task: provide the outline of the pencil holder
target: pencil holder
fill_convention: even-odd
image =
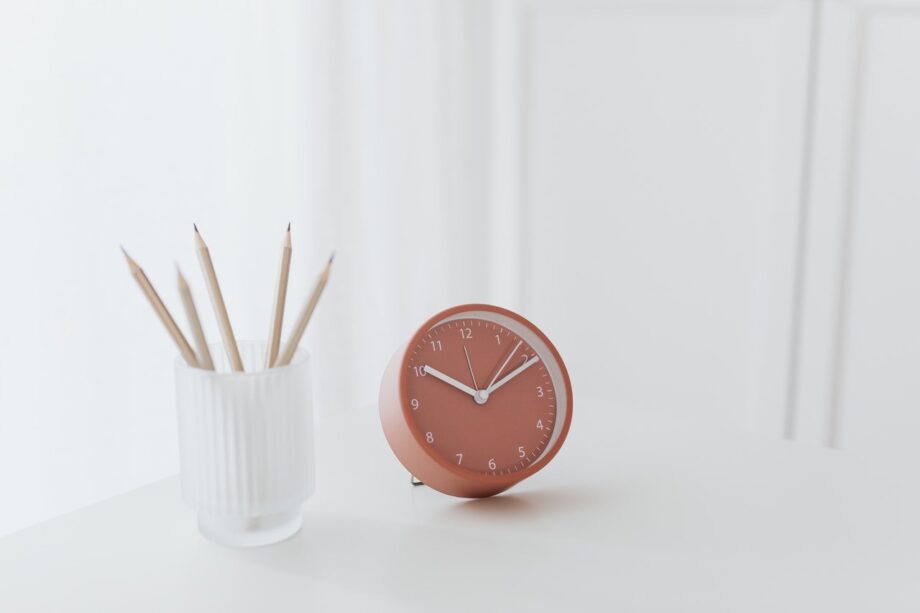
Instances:
[[[298,531],[302,523],[302,504],[314,491],[312,395],[309,354],[299,349],[288,365],[264,371],[266,344],[259,342],[240,342],[238,346],[246,372],[231,372],[225,352],[220,344],[211,346],[216,371],[189,367],[180,357],[175,367],[182,491],[184,500],[197,511],[199,530],[205,537],[220,544],[239,547],[265,545],[286,539]]]

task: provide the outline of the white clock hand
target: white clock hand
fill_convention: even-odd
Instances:
[[[455,388],[476,398],[477,396],[477,391],[466,385],[428,365],[424,365],[423,368],[425,372]]]
[[[539,356],[535,356],[531,358],[497,382],[485,391],[490,394],[509,381],[540,360]]]
[[[495,373],[485,391],[491,391],[496,380],[510,360],[522,343],[524,341],[519,341],[515,346],[509,353],[500,367]]]

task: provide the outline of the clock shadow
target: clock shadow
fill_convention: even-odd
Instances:
[[[460,502],[449,507],[451,513],[478,516],[493,516],[498,517],[527,515],[534,512],[534,503],[522,495],[505,493],[490,497],[466,500]]]
[[[508,492],[487,498],[465,500],[447,507],[446,514],[453,516],[460,516],[468,518],[499,519],[512,518],[518,521],[522,519],[536,519],[580,513],[603,503],[603,498],[594,490],[587,488],[565,487],[519,492]]]

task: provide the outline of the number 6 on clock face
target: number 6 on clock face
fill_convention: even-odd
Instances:
[[[531,323],[516,313],[488,305],[465,305],[443,311],[426,321],[394,356],[383,377],[380,394],[381,419],[387,439],[396,456],[415,477],[439,491],[458,496],[477,497],[495,494],[534,474],[552,459],[566,438],[572,416],[572,387],[561,357],[545,335]]]

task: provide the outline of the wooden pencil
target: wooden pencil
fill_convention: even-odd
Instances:
[[[194,352],[183,334],[142,269],[127,253],[123,247],[121,249],[128,263],[131,273],[175,343],[188,366],[197,367],[198,363]]]
[[[271,368],[275,364],[280,349],[282,328],[288,282],[292,251],[290,227],[289,222],[284,238],[283,243],[281,263],[270,327],[268,350],[266,356],[266,368]]]
[[[224,346],[226,351],[233,371],[244,371],[243,366],[236,341],[213,264],[208,249],[199,232],[196,225],[194,225],[195,234],[198,251],[199,261],[206,280],[213,309],[218,322]]]
[[[214,370],[213,362],[194,301],[188,284],[177,264],[177,275],[179,292],[182,299],[187,318],[190,326],[197,350],[197,357],[200,367],[206,370]]]
[[[289,364],[295,352],[325,287],[328,280],[335,254],[333,253],[330,257],[326,265],[317,280],[313,291],[301,312],[296,324],[283,350],[276,361],[275,366],[283,366]]]

